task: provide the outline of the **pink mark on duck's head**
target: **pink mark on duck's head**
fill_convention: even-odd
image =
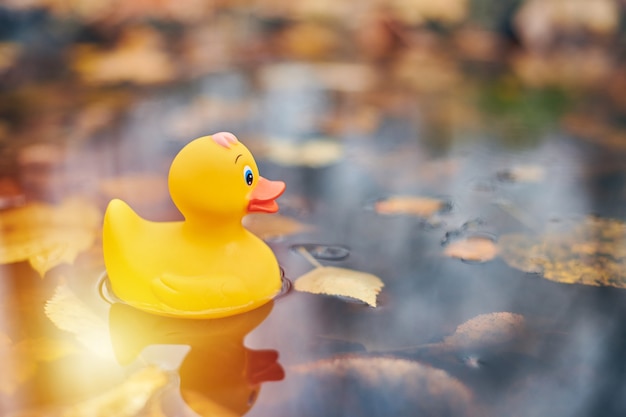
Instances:
[[[235,144],[238,143],[238,139],[235,136],[235,135],[229,132],[220,132],[212,135],[213,140],[218,144],[224,147],[229,149],[231,146],[231,144]]]

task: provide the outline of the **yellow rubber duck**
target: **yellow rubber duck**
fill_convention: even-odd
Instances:
[[[251,310],[271,300],[281,289],[281,275],[278,263],[271,249],[261,240],[243,227],[241,218],[251,212],[277,212],[279,207],[275,201],[286,189],[282,181],[270,181],[260,176],[253,155],[232,133],[222,132],[199,138],[186,145],[172,161],[168,181],[171,198],[184,217],[182,222],[153,222],[141,218],[123,201],[115,199],[110,202],[105,213],[103,229],[103,245],[105,264],[112,291],[119,299],[136,308],[160,315],[180,317],[211,318],[223,317]]]

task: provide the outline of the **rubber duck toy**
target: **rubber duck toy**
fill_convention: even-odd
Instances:
[[[282,285],[279,265],[271,249],[260,239],[245,229],[242,224],[242,217],[251,212],[273,213],[279,210],[275,201],[286,189],[282,181],[270,181],[260,176],[252,153],[231,133],[221,132],[190,141],[175,157],[169,170],[168,185],[172,200],[184,217],[184,221],[166,222],[154,222],[143,219],[124,202],[118,199],[111,200],[106,210],[103,228],[103,247],[105,264],[111,288],[116,298],[138,309],[165,316],[200,318],[218,318],[249,311],[269,302],[280,290]]]

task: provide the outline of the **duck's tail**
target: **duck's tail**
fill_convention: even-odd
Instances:
[[[124,249],[129,245],[133,246],[133,242],[128,242],[128,237],[136,235],[141,227],[142,221],[141,217],[133,211],[131,207],[123,201],[118,199],[113,199],[109,204],[105,212],[103,228],[103,248],[106,267],[109,271],[115,262],[125,258],[120,254],[127,252]]]

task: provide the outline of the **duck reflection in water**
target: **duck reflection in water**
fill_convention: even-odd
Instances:
[[[140,357],[146,347],[158,345],[169,345],[188,346],[189,350],[179,367],[178,372],[180,379],[180,394],[188,407],[192,408],[195,413],[204,416],[210,410],[212,415],[217,410],[221,410],[219,415],[240,416],[244,414],[253,406],[263,382],[283,380],[284,376],[283,367],[277,362],[278,352],[274,350],[253,350],[244,346],[244,337],[267,317],[273,306],[273,301],[256,309],[243,314],[218,319],[196,320],[188,320],[151,315],[124,304],[118,303],[112,305],[109,317],[112,344],[118,361],[123,365],[128,365]],[[167,353],[163,353],[162,357],[155,360],[165,362],[169,360]],[[165,409],[169,409],[173,404],[164,404]],[[171,415],[180,415],[179,411]]]

